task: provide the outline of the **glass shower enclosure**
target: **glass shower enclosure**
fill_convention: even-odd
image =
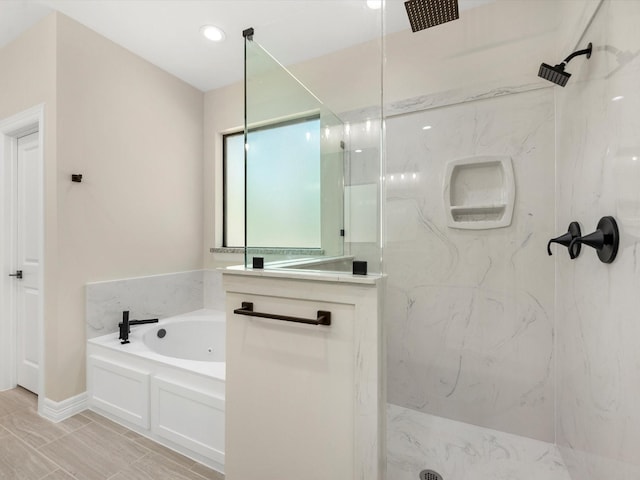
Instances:
[[[357,102],[357,115],[344,114],[345,109],[327,108],[253,41],[247,41],[247,179],[271,190],[247,201],[247,266],[256,255],[265,257],[265,269],[337,258],[368,260],[371,271],[383,271],[387,279],[384,297],[388,399],[388,479],[415,480],[423,472],[436,471],[445,479],[575,480],[640,479],[640,411],[637,407],[640,326],[635,314],[640,306],[637,253],[640,234],[638,119],[640,64],[640,2],[609,0],[559,0],[459,1],[459,19],[417,32],[410,31],[403,2],[383,2],[380,64],[384,86],[377,101]],[[294,244],[265,244],[253,223],[281,214],[274,209],[259,211],[265,197],[294,189],[258,172],[261,128],[276,125],[290,138],[319,135],[321,165],[304,189],[329,194],[303,211],[319,220],[314,242]],[[566,232],[570,222],[578,222],[584,234],[592,233],[603,216],[615,216],[620,228],[621,245],[614,263],[602,264],[589,246],[574,260],[557,244],[547,253],[548,240]],[[310,87],[327,103],[326,90],[341,98],[358,96],[365,66],[360,60],[367,44],[345,46],[313,68],[352,81],[331,82],[331,88]],[[541,61],[553,65],[592,42],[593,55],[574,59],[566,68],[572,75],[564,88],[537,77]],[[331,8],[347,2],[321,2]]]
[[[378,148],[373,163],[372,182],[364,185],[351,185],[354,152],[351,147],[353,126],[339,117],[255,40],[253,28],[244,31],[245,43],[245,126],[242,151],[243,163],[235,175],[243,176],[244,188],[226,196],[228,202],[234,197],[238,214],[242,215],[246,267],[351,272],[353,260],[367,261],[369,273],[380,272],[380,165]],[[380,143],[379,122],[375,139]],[[370,133],[372,126],[370,118],[366,127]]]

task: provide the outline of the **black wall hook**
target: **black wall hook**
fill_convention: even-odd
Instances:
[[[572,248],[576,245],[585,244],[597,250],[598,258],[604,263],[612,263],[616,257],[619,244],[619,231],[615,219],[609,215],[601,218],[598,223],[596,231],[583,237],[574,238],[569,245],[569,251],[571,258],[575,258],[572,253]]]
[[[581,243],[574,244],[574,246],[570,248],[570,246],[575,238],[579,238],[581,235],[581,230],[578,222],[571,222],[566,233],[558,237],[552,239],[548,242],[547,249],[548,254],[552,256],[551,245],[553,243],[557,243],[562,245],[568,248],[570,256],[573,260],[579,256],[581,249]]]
[[[76,182],[78,183],[82,182],[82,174],[72,174],[71,177],[72,182]]]

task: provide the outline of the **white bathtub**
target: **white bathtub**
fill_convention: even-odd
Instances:
[[[207,362],[216,367],[225,362],[225,327],[224,316],[221,321],[211,319],[211,315],[196,313],[149,325],[141,335],[143,342],[148,349],[159,355],[172,358],[171,363],[177,360],[193,360],[201,362]]]
[[[128,344],[121,345],[117,333],[106,335],[89,340],[87,344],[87,387],[90,409],[215,469],[224,473],[224,435],[225,369],[224,356],[225,334],[225,313],[211,310],[201,310],[163,320],[158,323],[132,326]]]

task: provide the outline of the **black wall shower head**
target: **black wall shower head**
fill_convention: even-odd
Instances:
[[[560,86],[564,87],[568,81],[571,75],[570,73],[564,71],[565,64],[563,63],[555,66],[551,66],[545,63],[542,63],[538,72],[538,76],[554,83]]]
[[[586,49],[577,51],[568,56],[563,62],[553,67],[545,63],[542,63],[539,69],[538,76],[554,83],[564,88],[572,74],[565,72],[565,67],[568,62],[575,57],[581,55],[585,55],[590,58],[592,51],[592,43],[589,43]]]
[[[409,0],[405,2],[405,6],[413,32],[415,32],[457,19],[459,18],[458,0]]]

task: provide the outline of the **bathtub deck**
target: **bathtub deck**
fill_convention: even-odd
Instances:
[[[124,480],[136,478],[152,478],[156,480],[224,480],[224,476],[96,414],[87,410],[59,423],[52,423],[37,415],[36,396],[25,390],[18,388],[0,393],[0,478],[16,478],[52,480],[72,480],[76,479],[95,480]]]
[[[178,368],[188,372],[193,372],[208,377],[224,381],[226,373],[224,361],[220,362],[199,361],[168,357],[157,353],[149,349],[145,344],[143,338],[146,332],[156,329],[165,325],[169,325],[176,319],[188,319],[193,317],[206,316],[217,322],[224,322],[224,313],[217,311],[203,309],[173,317],[162,319],[157,323],[138,325],[131,329],[129,336],[130,344],[122,345],[118,339],[118,333],[114,332],[87,340],[88,345],[95,345],[109,349],[124,355],[128,355],[133,358],[138,357],[169,365],[174,368]]]

